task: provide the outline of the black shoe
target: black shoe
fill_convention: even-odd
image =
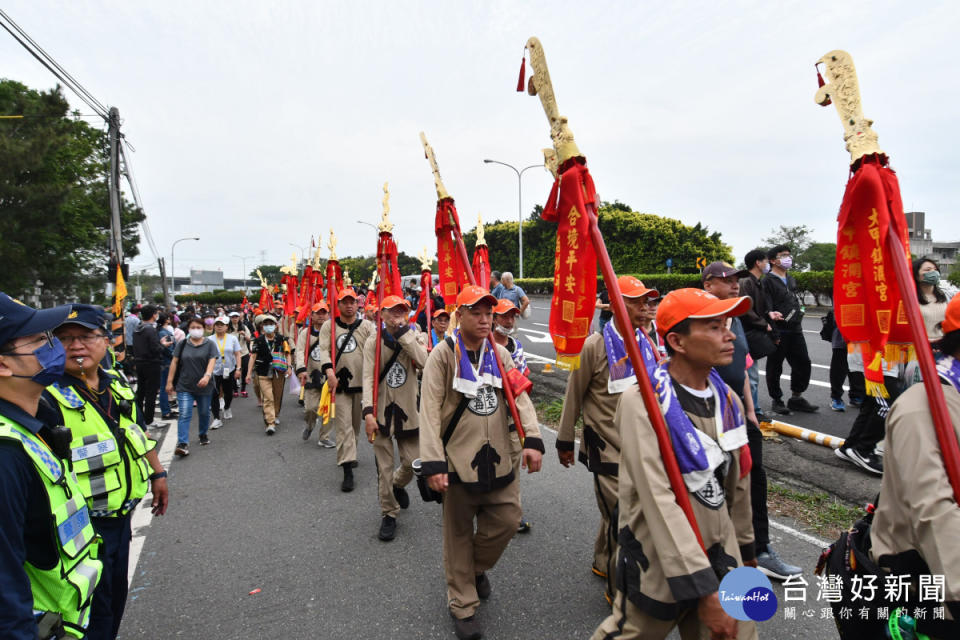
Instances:
[[[517,529],[517,533],[529,533],[533,524],[521,516],[521,520],[520,521]]]
[[[187,443],[179,443],[176,445],[175,454],[181,457],[185,457],[189,455],[189,449]]]
[[[178,417],[178,412],[174,411],[172,411],[166,414],[162,414],[161,419],[164,420],[170,420]]]
[[[489,580],[485,573],[481,573],[475,577],[476,588],[479,599],[485,600],[489,599],[492,591],[492,588]]]
[[[201,435],[200,434],[199,440],[201,445],[208,445],[210,442],[209,437],[205,434]]]
[[[782,415],[789,415],[792,413],[783,402],[781,399],[774,399],[772,402],[772,408],[771,406],[773,412]]]
[[[482,630],[474,615],[463,619],[454,617],[455,634],[459,640],[478,640],[483,637]]]
[[[409,495],[405,488],[396,486],[394,486],[392,490],[393,490],[393,494],[399,505],[401,509],[407,509],[410,504],[410,500]]]
[[[344,475],[341,487],[342,492],[349,492],[353,491],[354,487],[354,481],[352,469],[352,466],[348,465],[343,465],[343,471]]]
[[[883,463],[882,458],[875,453],[863,454],[852,448],[846,448],[842,447],[835,450],[835,455],[840,458],[851,462],[865,471],[882,476],[883,472]]]
[[[794,396],[789,399],[787,403],[788,408],[792,410],[808,413],[813,413],[818,411],[819,407],[811,404],[807,400],[801,396]]]
[[[378,538],[382,541],[390,541],[394,539],[397,526],[397,522],[395,518],[390,516],[383,516],[378,534]]]

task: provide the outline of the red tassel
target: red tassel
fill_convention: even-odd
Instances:
[[[521,92],[525,91],[525,57],[522,57],[522,59],[517,86],[517,92]]]
[[[818,68],[817,69],[817,75],[818,87],[822,87],[826,84]],[[833,102],[829,98],[820,106],[828,106]]]

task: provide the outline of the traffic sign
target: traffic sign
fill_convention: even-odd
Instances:
[[[668,268],[669,268],[673,266],[673,262],[672,258],[667,258],[665,263]]]
[[[707,263],[706,258],[701,256],[696,259],[696,264],[697,268],[702,269],[704,269],[707,265]]]

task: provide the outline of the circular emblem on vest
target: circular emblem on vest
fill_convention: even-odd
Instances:
[[[485,385],[478,388],[476,397],[470,400],[467,407],[473,414],[480,416],[489,416],[496,412],[499,407],[499,400],[494,388],[488,385]]]
[[[318,343],[310,352],[310,358],[314,361],[320,362],[321,356],[323,352]]]
[[[398,388],[404,385],[407,379],[407,372],[404,366],[398,362],[394,362],[385,377],[385,381],[388,386],[392,388]]]
[[[345,346],[344,344],[347,334],[343,334],[337,338],[337,349],[339,353],[350,353],[356,350],[357,344],[355,337],[351,335]]]

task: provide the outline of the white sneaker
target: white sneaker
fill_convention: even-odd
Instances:
[[[280,421],[279,418],[275,418],[274,423],[275,426],[279,426],[280,425]]]
[[[233,418],[232,411],[231,409],[224,409],[224,416],[223,414],[224,419],[228,419],[228,420]]]
[[[214,419],[210,426],[210,429],[214,429],[212,430],[219,429],[223,424],[223,423],[221,419]]]
[[[267,427],[265,431],[266,435],[270,436],[274,435],[274,434],[276,430],[275,425],[271,425]]]

